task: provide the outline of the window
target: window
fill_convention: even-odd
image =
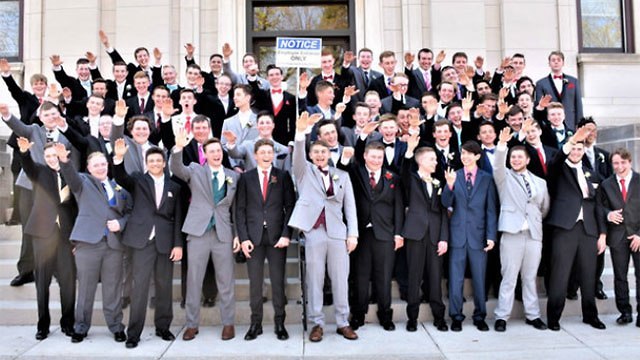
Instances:
[[[283,0],[253,1],[249,0],[247,8],[247,47],[248,51],[256,54],[262,72],[271,63],[275,63],[275,50],[276,36],[322,38],[323,47],[333,49],[336,58],[340,59],[344,50],[352,48],[355,44],[355,29],[354,16],[355,8],[352,0],[331,0],[287,1]],[[295,79],[295,69],[283,69],[285,73],[285,80],[288,84],[290,89],[294,89]],[[341,61],[336,61],[336,67],[341,66]],[[319,73],[321,69],[310,69],[314,72]]]
[[[22,26],[23,10],[22,1],[16,0],[0,0],[0,35],[0,58],[6,58],[10,61],[21,61],[22,57]]]
[[[582,0],[577,2],[580,48],[581,52],[612,52],[631,53],[634,51],[633,46],[633,38],[631,10],[631,0]]]

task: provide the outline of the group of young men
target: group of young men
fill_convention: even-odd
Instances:
[[[325,324],[323,305],[334,304],[337,333],[350,340],[357,339],[356,329],[364,325],[369,303],[376,302],[379,322],[386,331],[394,330],[391,283],[397,280],[401,298],[406,301],[407,331],[416,331],[421,301],[429,303],[437,330],[462,330],[465,273],[471,274],[474,302],[473,323],[480,331],[488,331],[486,302],[491,289],[497,297],[494,330],[505,332],[515,298],[523,301],[526,323],[540,330],[557,330],[566,298],[574,298],[580,288],[584,322],[600,330],[607,327],[599,320],[595,298],[607,298],[600,282],[605,246],[609,245],[613,262],[619,325],[633,322],[626,276],[630,257],[638,265],[640,184],[626,148],[609,153],[595,146],[597,128],[592,118],[583,118],[579,80],[563,73],[564,55],[556,50],[549,55],[550,75],[536,82],[525,75],[525,58],[521,53],[504,59],[491,77],[480,56],[470,65],[466,53],[455,53],[445,66],[446,54],[424,49],[404,56],[404,71],[398,72],[395,54],[389,50],[378,55],[382,73],[373,70],[373,51],[345,52],[338,72],[332,51],[323,51],[320,75],[301,75],[296,95],[286,90],[282,68],[268,65],[262,79],[255,54],[243,56],[243,73],[235,73],[228,64],[233,49],[225,43],[221,54],[211,54],[208,72],[194,63],[194,45],[186,44],[186,85],[179,85],[174,65],[162,65],[162,53],[143,48],[135,49],[135,63],[126,64],[102,31],[99,37],[112,61],[114,80],[102,78],[92,52],[76,62],[77,79],[66,74],[58,54],[50,57],[60,89],[38,73],[31,78],[32,93],[21,90],[11,76],[7,60],[0,60],[0,73],[20,108],[20,118],[10,114],[7,104],[0,104],[0,115],[12,131],[18,205],[24,236],[15,287],[35,279],[38,299],[37,340],[49,336],[49,287],[53,274],[59,279],[62,309],[61,329],[75,343],[83,341],[89,331],[97,283],[101,282],[104,317],[115,339],[134,349],[140,340],[150,296],[153,300],[156,335],[169,342],[175,338],[169,329],[173,316],[172,297],[173,262],[182,261],[182,301],[187,323],[182,338],[190,341],[199,334],[200,306],[213,306],[218,295],[223,341],[235,338],[235,262],[246,262],[250,284],[251,325],[244,338],[251,341],[262,334],[264,267],[268,260],[276,338],[286,340],[286,249],[295,237],[304,246],[307,314],[312,326],[309,341],[322,341]],[[546,324],[541,318],[536,279],[544,275],[548,298]],[[446,322],[442,288],[446,278],[450,325]],[[125,333],[122,309],[130,303],[129,323]]]

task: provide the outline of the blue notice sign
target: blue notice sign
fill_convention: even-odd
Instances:
[[[278,37],[276,40],[276,65],[280,67],[308,67],[315,68],[320,67],[321,61],[322,39],[318,38],[292,38]]]

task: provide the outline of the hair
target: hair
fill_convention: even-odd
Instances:
[[[515,98],[517,102],[521,96],[529,96],[533,102],[533,95],[523,91],[517,93]]]
[[[33,74],[30,79],[30,83],[32,86],[37,82],[41,81],[45,83],[46,84],[48,84],[48,80],[46,76],[42,74]]]
[[[552,56],[559,56],[564,62],[565,58],[565,57],[562,51],[556,50],[551,52],[548,57],[548,60],[550,60]]]
[[[520,53],[514,53],[516,54],[512,55],[512,58],[523,58],[521,59],[525,60],[525,58],[524,54]]]
[[[256,64],[258,63],[258,59],[256,55],[253,53],[248,52],[243,55],[242,59],[243,63],[244,61],[247,57],[252,57],[256,63]]]
[[[105,98],[102,96],[94,93],[90,93],[92,94],[88,97],[90,98],[94,98],[102,100],[104,103]]]
[[[262,110],[258,112],[256,116],[256,120],[257,120],[263,117],[268,117],[274,124],[275,122],[275,120],[273,115],[267,110]]]
[[[378,122],[379,122],[380,125],[385,122],[392,121],[397,124],[397,116],[391,113],[386,113],[382,115],[381,115]]]
[[[493,93],[489,93],[489,94],[482,95],[479,100],[479,103],[483,103],[488,100],[498,101],[498,99],[499,99],[497,95]]]
[[[366,108],[370,114],[371,110],[371,109],[367,103],[365,102],[359,101],[361,102],[357,102],[354,107],[354,110],[359,107]]]
[[[441,68],[441,73],[443,73],[448,70],[451,69],[455,70],[455,68],[454,67],[450,65],[447,65]]]
[[[216,53],[212,54],[209,58],[209,62],[211,62],[212,59],[217,57],[218,58],[223,59],[223,56],[222,55],[218,53]]]
[[[266,69],[266,73],[268,74],[270,70],[271,70],[275,69],[279,71],[282,76],[283,72],[282,68],[279,67],[274,64],[269,64]]]
[[[562,103],[558,102],[552,102],[547,106],[547,110],[554,109],[563,109],[564,111],[564,107]]]
[[[365,48],[361,48],[358,52],[358,57],[361,53],[366,52],[371,53],[373,56],[373,51],[369,48],[363,47]]]
[[[325,141],[318,139],[311,143],[309,149],[310,151],[313,147],[317,146],[321,146],[324,147],[328,149],[330,149],[330,147]]]
[[[202,146],[203,147],[203,151],[206,151],[206,149],[209,145],[214,144],[219,144],[222,149],[222,145],[219,139],[215,137],[212,137],[205,141]]]
[[[440,119],[434,122],[432,131],[435,132],[438,127],[445,126],[445,125],[450,129],[451,124],[450,124],[449,120],[445,119]]]
[[[522,114],[524,117],[524,111],[517,105],[513,105],[506,114],[506,118],[510,118],[511,117],[519,115],[517,114]]]
[[[452,101],[447,107],[445,115],[445,118],[448,118],[451,109],[456,108],[462,108],[462,104],[460,102],[456,101]]]
[[[265,146],[270,146],[273,150],[274,148],[274,142],[268,139],[259,139],[255,142],[254,147],[254,153],[257,153],[260,147]]]
[[[196,94],[194,90],[190,88],[184,88],[182,89],[181,89],[179,94],[181,98],[182,96],[182,95],[187,93],[192,94],[195,99],[196,95]]]
[[[101,83],[106,85],[107,84],[106,80],[105,80],[101,78],[97,78],[92,81],[92,86],[98,83]]]
[[[405,73],[401,72],[395,72],[392,78],[392,82],[395,82],[396,78],[402,78],[409,79],[407,75]]]
[[[318,81],[315,87],[315,91],[316,95],[325,90],[328,88],[333,88],[333,84],[330,82],[325,80],[321,80],[319,81]]]
[[[592,124],[597,127],[597,125],[593,117],[589,116],[588,117],[584,117],[580,119],[576,126],[576,128],[579,128],[591,123]]]
[[[455,93],[456,91],[457,93],[457,86],[451,82],[449,81],[442,81],[437,87],[438,91],[440,91],[442,87],[442,86],[447,84],[453,87]]]
[[[169,95],[170,94],[170,90],[164,85],[159,85],[155,86],[152,93],[155,94],[156,90],[166,91]],[[160,105],[159,103],[158,105]]]
[[[149,53],[149,52],[147,48],[145,47],[139,47],[134,50],[134,58],[137,58],[137,54],[142,51],[145,51],[148,55]]]
[[[611,153],[610,160],[612,160],[614,155],[618,155],[624,160],[632,161],[632,155],[630,151],[626,148],[617,148]]]
[[[508,156],[510,157],[513,152],[516,151],[522,151],[528,159],[530,156],[524,145],[514,145],[509,151],[509,152]]]
[[[374,90],[370,90],[366,92],[364,97],[373,96],[378,97],[376,98],[380,99],[380,96],[378,92]]]
[[[233,80],[230,75],[226,73],[222,73],[217,79],[216,82],[217,84],[217,80],[218,80],[223,77],[228,78],[231,83],[233,86]]]
[[[188,72],[189,69],[195,69],[201,72],[202,70],[200,66],[196,64],[189,64],[187,67],[185,72]]]
[[[89,60],[86,58],[79,58],[76,62],[76,66],[80,65],[89,64]]]
[[[456,59],[460,57],[466,59],[464,60],[468,60],[468,57],[466,53],[464,52],[457,52],[453,54],[452,59],[452,63],[454,63]]]
[[[335,60],[335,57],[333,51],[329,48],[325,48],[327,47],[323,48],[321,52],[321,56],[326,56],[331,55]]]
[[[338,130],[338,126],[335,120],[327,119],[325,119],[318,122],[317,127],[317,134],[319,137],[321,129],[321,128],[327,125],[332,125],[335,127],[336,131]]]
[[[175,71],[176,69],[174,65],[170,64],[166,64],[162,66],[162,70],[164,70],[166,68],[170,68],[174,70]],[[187,69],[189,67],[188,65]]]
[[[386,50],[388,51],[383,51],[379,56],[379,62],[382,63],[384,58],[393,57],[395,58],[395,53],[392,51]]]
[[[472,140],[467,140],[462,146],[462,150],[464,150],[473,154],[473,155],[477,155],[481,154],[482,150],[480,146],[477,142]]]
[[[207,123],[207,125],[210,129],[210,120],[207,116],[203,115],[196,115],[191,121],[191,125],[192,129],[194,127],[196,123]]]
[[[147,78],[145,79],[150,80],[149,76],[148,75],[145,71],[137,71],[134,75],[134,80],[142,78]]]
[[[370,142],[365,145],[364,152],[365,153],[369,152],[371,150],[380,150],[384,152],[385,150],[385,146],[379,141],[374,141]]]
[[[421,94],[420,99],[422,99],[427,96],[432,97],[436,99],[438,99],[438,95],[435,92],[431,91],[425,91],[425,92]]]
[[[433,51],[431,49],[427,48],[423,48],[418,51],[417,57],[420,58],[420,55],[423,53],[428,53],[433,54]]]
[[[487,120],[483,120],[478,126],[478,133],[480,129],[481,128],[485,126],[490,126],[494,131],[495,134],[496,130],[495,132],[495,127],[493,123],[493,122]],[[538,123],[536,122],[535,122],[536,124]]]
[[[428,153],[435,153],[435,151],[432,147],[428,146],[418,147],[414,152],[414,156],[416,160],[416,161],[424,155]]]
[[[86,161],[88,166],[88,163],[94,158],[101,157],[105,158],[106,161],[107,157],[107,156],[103,153],[99,151],[96,151],[89,154]]]
[[[164,151],[160,148],[156,146],[151,146],[145,153],[145,162],[148,160],[149,156],[155,154],[159,154],[161,155],[164,162],[166,162],[166,155]]]
[[[516,82],[516,90],[518,90],[519,89],[521,84],[527,81],[529,81],[535,89],[535,83],[530,77],[526,76],[521,76]]]
[[[240,90],[247,96],[252,96],[252,89],[250,85],[244,84],[237,84],[233,86],[233,88],[234,92],[239,89]]]
[[[127,64],[123,61],[117,61],[113,63],[112,69],[113,69],[117,66],[125,66],[123,67],[127,68]]]
[[[45,151],[50,148],[54,148],[56,145],[56,143],[54,142],[48,142],[47,144],[46,142],[43,148],[44,152]]]
[[[141,121],[147,123],[147,124],[150,130],[152,128],[151,124],[151,120],[146,116],[142,115],[135,115],[137,116],[133,116],[128,120],[127,125],[127,129],[130,133],[131,132],[136,122]]]
[[[42,111],[47,111],[53,109],[57,109],[59,112],[60,110],[59,106],[49,101],[44,101],[40,109]]]
[[[491,90],[491,88],[490,81],[483,78],[484,79],[481,79],[476,82],[475,83],[476,88],[477,90],[477,85],[481,83],[484,83],[488,85]]]

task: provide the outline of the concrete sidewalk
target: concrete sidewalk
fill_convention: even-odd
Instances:
[[[493,329],[493,320],[488,322],[491,328],[490,332],[478,332],[469,319],[465,320],[462,333],[439,332],[429,323],[422,323],[416,333],[405,332],[404,323],[397,323],[397,331],[386,332],[378,324],[368,324],[358,331],[360,339],[356,341],[349,341],[336,334],[334,326],[326,325],[324,340],[319,343],[310,343],[302,334],[302,325],[288,325],[291,338],[287,341],[277,341],[270,325],[265,325],[265,334],[250,342],[242,340],[248,326],[237,326],[235,339],[225,342],[220,339],[221,326],[209,326],[200,328],[200,333],[194,341],[186,342],[181,340],[181,327],[172,328],[178,339],[172,342],[166,342],[155,336],[152,327],[146,327],[139,345],[136,349],[126,349],[123,343],[116,343],[106,327],[93,327],[85,341],[75,345],[55,327],[49,338],[41,342],[34,340],[35,326],[0,326],[0,359],[40,359],[53,358],[76,359],[109,359],[129,357],[139,359],[206,359],[213,358],[236,359],[336,359],[340,358],[359,359],[383,358],[388,359],[519,359],[564,359],[577,360],[600,359],[634,359],[640,357],[640,330],[633,323],[626,326],[620,326],[615,323],[616,315],[607,315],[600,318],[607,326],[607,330],[596,330],[582,323],[580,317],[572,317],[561,320],[562,329],[558,332],[536,330],[519,319],[509,321],[506,333],[496,333]]]

